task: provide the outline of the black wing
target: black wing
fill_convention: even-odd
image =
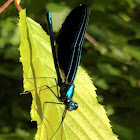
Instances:
[[[82,45],[84,37],[85,31],[87,27],[89,12],[88,14],[88,9],[86,5],[80,5],[71,11],[70,13],[66,18],[61,28],[58,36],[56,42],[57,50],[56,55],[57,53],[57,58],[60,69],[62,73],[63,76],[64,74],[65,83],[66,81],[69,83],[74,81],[76,74],[80,61],[82,49]]]

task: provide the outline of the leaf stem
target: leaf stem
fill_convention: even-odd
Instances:
[[[99,43],[91,36],[87,33],[85,33],[85,38],[90,42],[96,47],[98,47]]]
[[[0,14],[8,7],[13,0],[8,0],[4,5],[0,7]],[[18,9],[19,13],[22,9],[20,5],[20,0],[15,0],[14,2],[16,7]]]
[[[20,0],[15,0],[14,2],[16,7],[20,13],[22,10],[22,9],[20,5]]]
[[[0,14],[8,7],[13,0],[8,0],[4,5],[0,7]]]

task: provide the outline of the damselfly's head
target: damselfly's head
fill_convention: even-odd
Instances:
[[[78,108],[78,104],[74,102],[69,99],[67,99],[64,103],[69,111],[76,110]]]

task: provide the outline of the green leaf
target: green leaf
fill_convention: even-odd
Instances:
[[[133,46],[129,47],[131,46],[124,46],[123,49],[125,53],[126,51],[126,55],[127,54],[133,58],[134,58],[138,61],[140,61],[140,49],[137,47]]]
[[[65,5],[63,5],[59,4],[59,5],[55,3],[49,3],[47,4],[47,8],[51,13],[52,17],[53,29],[54,32],[58,32],[60,30],[61,26],[64,21],[65,17],[67,16],[70,11],[70,8]]]
[[[43,140],[50,139],[53,135],[57,129],[61,122],[64,105],[59,105],[48,103],[43,102],[58,102],[58,101],[51,91],[42,85],[47,85],[50,87],[56,85],[54,79],[48,78],[38,78],[41,77],[55,77],[56,79],[56,74],[50,45],[49,36],[45,33],[40,25],[32,20],[26,16],[26,11],[22,10],[20,13],[20,18],[19,23],[21,34],[21,44],[19,49],[21,54],[20,61],[22,62],[24,75],[24,91],[31,90],[32,96],[31,117],[33,121],[37,121],[37,132],[35,138],[37,140]],[[110,124],[105,111],[103,107],[99,104],[98,104],[95,91],[96,89],[93,85],[89,77],[83,69],[79,67],[75,83],[75,91],[73,100],[79,104],[79,108],[75,111],[67,111],[66,118],[65,116],[64,122],[60,129],[58,130],[53,139],[61,139],[61,131],[62,133],[62,139],[65,140],[98,140],[117,140],[117,136],[112,132]],[[52,90],[57,93],[56,87],[53,87]]]

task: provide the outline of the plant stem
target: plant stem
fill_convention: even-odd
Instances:
[[[4,5],[0,7],[0,13],[2,13],[10,4],[13,0],[8,0]]]
[[[87,33],[85,33],[85,38],[90,42],[96,47],[98,47],[99,43],[91,36]]]
[[[22,9],[22,7],[21,9],[20,3],[17,2],[17,0],[14,1],[16,8],[17,8],[20,13]]]

